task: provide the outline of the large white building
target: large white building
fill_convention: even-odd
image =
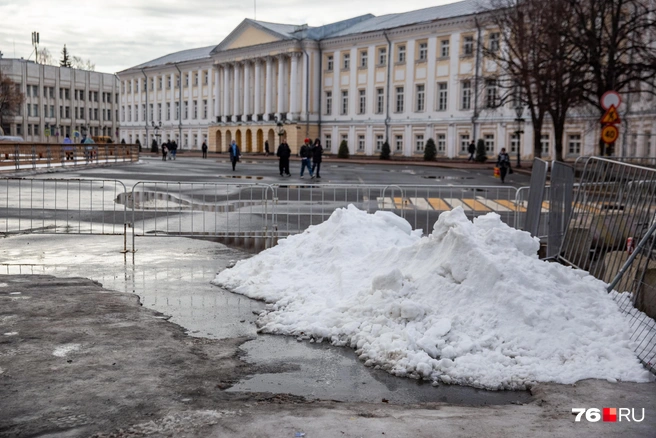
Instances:
[[[109,74],[63,67],[44,65],[21,59],[0,59],[0,68],[3,74],[13,80],[26,98],[18,115],[4,121],[3,129],[5,134],[23,137],[26,141],[39,142],[61,142],[66,134],[75,139],[74,133],[85,134],[92,136],[110,136],[116,142],[119,136],[119,124],[118,117],[119,97],[118,78],[113,74]]]
[[[480,46],[499,47],[499,31],[476,26],[478,0],[466,0],[457,3],[404,13],[381,16],[366,15],[320,27],[312,27],[270,23],[246,19],[218,45],[174,53],[120,72],[120,119],[124,138],[131,143],[137,140],[148,144],[155,136],[175,140],[184,149],[197,149],[206,140],[211,150],[224,151],[233,139],[246,152],[262,151],[265,140],[275,149],[279,140],[278,121],[284,121],[285,135],[292,149],[297,149],[305,137],[319,137],[326,148],[336,153],[341,141],[345,139],[353,155],[378,155],[384,142],[388,139],[393,154],[405,156],[422,155],[427,138],[435,139],[439,155],[450,157],[466,156],[467,145],[473,139],[484,139],[488,155],[494,155],[503,147],[525,159],[533,157],[533,137],[540,134],[544,158],[553,156],[553,133],[547,124],[542,133],[535,133],[529,122],[522,127],[524,134],[517,136],[516,114],[510,104],[499,106],[500,90],[497,80],[500,74],[495,63],[483,57]],[[649,96],[635,98],[635,93],[626,109],[619,154],[656,157],[656,110]],[[595,153],[600,133],[597,116],[573,117],[565,133],[564,155],[571,158]]]

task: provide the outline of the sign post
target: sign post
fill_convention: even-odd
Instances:
[[[606,111],[601,119],[602,131],[601,130],[602,155],[605,155],[607,151],[612,150],[615,142],[619,136],[619,130],[616,125],[620,124],[621,120],[618,111],[618,109],[621,103],[621,96],[615,91],[608,91],[603,94],[600,100],[601,107]]]

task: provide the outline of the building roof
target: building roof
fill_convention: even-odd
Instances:
[[[214,45],[205,47],[185,50],[169,54],[127,69],[122,71],[135,69],[139,69],[159,66],[203,59],[210,57],[210,52],[217,46]]]
[[[459,2],[416,10],[403,13],[391,14],[370,18],[332,35],[329,37],[336,37],[383,30],[404,26],[460,16],[470,15],[482,11],[487,2],[479,0],[465,0]]]

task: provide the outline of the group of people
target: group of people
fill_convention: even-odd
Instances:
[[[323,148],[319,138],[315,139],[313,144],[309,138],[306,138],[299,151],[299,155],[301,158],[301,164],[300,177],[303,178],[306,167],[311,179],[317,178],[321,178],[320,171],[323,153]],[[291,154],[291,150],[285,139],[279,146],[276,154],[279,158],[279,166],[280,176],[291,176],[289,168],[289,161]]]
[[[162,156],[162,160],[165,161],[167,160],[167,155],[169,160],[175,160],[176,158],[178,144],[175,141],[167,140],[167,142],[163,143],[161,148]]]
[[[317,178],[321,178],[320,173],[323,152],[323,148],[318,137],[312,144],[311,139],[306,138],[303,145],[298,152],[301,159],[301,166],[300,177],[303,178],[306,167],[311,179]],[[277,150],[276,155],[279,159],[279,168],[280,176],[291,176],[289,165],[292,150],[284,138]],[[228,149],[233,172],[236,170],[236,164],[240,161],[241,153],[239,147],[233,139]],[[269,149],[268,140],[265,143],[265,154],[270,154]]]

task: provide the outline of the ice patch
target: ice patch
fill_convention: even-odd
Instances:
[[[278,245],[219,273],[212,283],[270,304],[257,320],[261,332],[290,335],[302,339],[326,340],[337,346],[351,346],[366,366],[377,366],[393,374],[493,389],[523,388],[535,382],[571,383],[588,378],[644,382],[651,379],[634,354],[627,322],[605,289],[605,284],[584,272],[538,259],[539,240],[504,224],[495,212],[469,221],[461,207],[441,214],[430,235],[422,238],[406,221],[389,212],[366,213],[351,206],[336,210],[326,222],[280,241]]]
[[[8,332],[3,334],[5,336],[14,336],[18,335],[18,332]]]
[[[57,347],[52,354],[57,357],[64,357],[70,353],[79,350],[81,346],[80,344],[68,344]]]

